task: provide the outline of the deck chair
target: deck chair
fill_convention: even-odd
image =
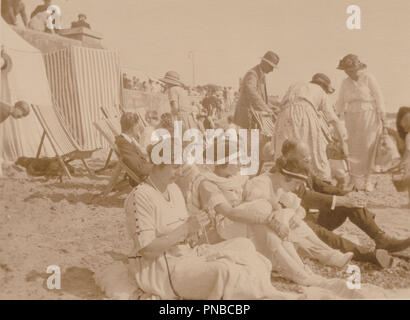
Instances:
[[[102,193],[99,195],[103,197],[108,195],[116,186],[122,171],[125,171],[130,178],[136,181],[140,180],[132,170],[128,168],[126,164],[122,160],[121,156],[115,143],[115,137],[116,135],[111,128],[109,124],[111,119],[106,119],[95,122],[94,125],[95,127],[106,140],[108,142],[113,153],[115,153],[118,159],[118,162],[109,180],[109,182]]]
[[[44,105],[40,106],[36,105],[31,105],[32,108],[39,122],[43,129],[43,132],[37,152],[36,158],[39,158],[45,138],[47,137],[58,160],[68,178],[71,179],[71,175],[66,165],[68,163],[77,159],[81,160],[89,174],[94,175],[84,159],[90,158],[97,149],[91,150],[84,150],[79,146],[65,126],[60,115],[52,105]]]

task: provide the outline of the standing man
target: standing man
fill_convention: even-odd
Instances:
[[[247,72],[241,82],[239,99],[236,108],[234,116],[234,123],[239,126],[246,129],[250,129],[251,125],[251,110],[258,111],[264,111],[269,113],[273,112],[269,103],[267,93],[265,75],[271,72],[276,68],[280,60],[278,55],[272,51],[268,51],[262,58],[260,63]]]
[[[71,23],[71,28],[74,29],[72,28],[82,27],[86,28],[91,29],[90,25],[86,20],[87,18],[85,14],[82,13],[78,15],[78,20]]]

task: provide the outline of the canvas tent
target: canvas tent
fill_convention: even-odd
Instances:
[[[9,55],[12,61],[12,65],[11,69],[8,73],[2,72],[1,77],[0,99],[4,102],[12,104],[20,100],[24,100],[31,104],[44,105],[52,105],[51,95],[41,52],[32,46],[18,35],[1,17],[0,19],[1,24],[0,31],[0,44],[4,49],[5,53]],[[0,158],[11,161],[15,161],[19,156],[35,157],[42,136],[43,130],[32,111],[28,116],[22,119],[16,120],[10,117],[0,125]],[[46,142],[42,151],[42,156],[52,156],[53,153],[50,145]]]
[[[118,109],[120,104],[120,70],[119,55],[117,50],[98,49],[75,46],[71,46],[64,49],[44,54],[45,67],[55,105],[65,121],[66,126],[80,147],[89,150],[108,146],[103,137],[95,130],[93,123],[104,118],[101,108],[109,109],[114,108]]]

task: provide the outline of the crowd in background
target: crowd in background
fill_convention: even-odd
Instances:
[[[38,5],[32,12],[29,19],[26,11],[26,7],[23,0],[1,0],[1,14],[3,18],[8,24],[17,26],[19,16],[24,26],[25,27],[34,30],[41,31],[49,33],[54,33],[54,32],[58,34],[59,29],[57,25],[57,28],[51,29],[47,27],[47,21],[51,15],[48,12],[49,7],[52,5],[52,0],[43,0],[43,4]],[[71,23],[71,28],[79,28],[79,27],[91,29],[90,25],[87,21],[87,16],[81,12],[78,16],[78,20]],[[53,19],[53,24],[57,23]],[[61,16],[60,19],[61,22]]]

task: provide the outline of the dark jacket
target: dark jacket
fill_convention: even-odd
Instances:
[[[131,143],[121,135],[116,137],[115,141],[122,160],[126,166],[134,172],[140,179],[140,181],[134,181],[130,178],[130,183],[133,187],[137,185],[151,172],[152,165],[147,159],[145,155],[137,148],[137,146]]]
[[[268,98],[267,94],[266,85],[265,75],[261,69],[259,65],[257,65],[246,73],[241,83],[239,94],[239,98],[236,107],[234,117],[234,123],[243,128],[250,128],[249,113],[251,109],[258,111],[268,111]]]
[[[340,196],[347,194],[347,192],[326,182],[321,180],[314,177],[310,177],[308,183],[300,188],[297,194],[302,200],[302,205],[307,212],[310,209],[324,210],[328,210],[332,207],[333,195]]]

